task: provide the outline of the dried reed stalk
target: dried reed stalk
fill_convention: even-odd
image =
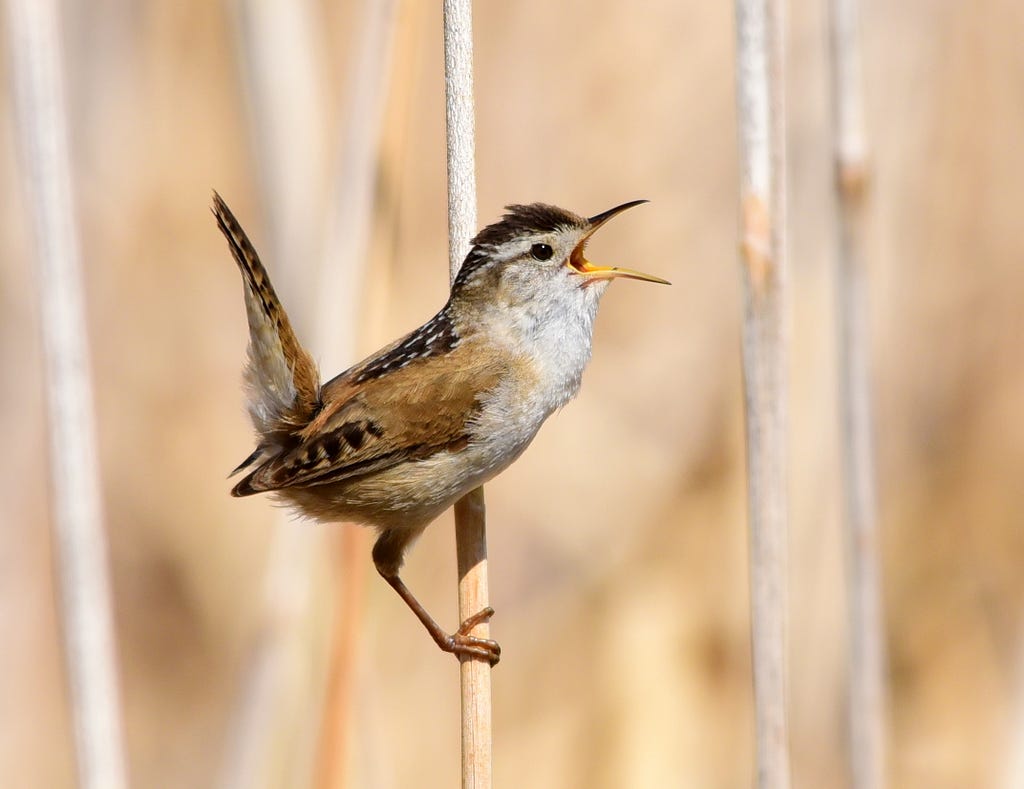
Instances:
[[[309,209],[320,202],[323,143],[323,69],[315,33],[317,27],[309,0],[236,0],[232,4],[242,82],[246,96],[254,158],[269,227],[271,267],[300,335],[310,337],[315,327],[313,317],[315,264],[322,216]],[[305,641],[314,601],[328,599],[322,589],[314,588],[322,575],[313,571],[327,535],[296,523],[281,515],[274,526],[263,583],[260,619],[256,635],[243,664],[238,701],[221,770],[220,785],[226,788],[279,786],[297,773],[308,772],[312,751],[303,754],[296,734],[316,705],[311,696],[308,645]]]
[[[471,13],[471,0],[443,0],[446,102],[450,274],[453,281],[466,254],[476,227],[475,136],[473,85],[473,47]],[[466,789],[485,789],[491,786],[491,668],[485,661],[463,658],[460,663],[462,727],[462,786]],[[482,488],[477,488],[454,505],[459,581],[459,619],[464,620],[488,606],[487,564],[484,497]],[[489,638],[489,626],[484,622],[473,629],[473,635]]]
[[[78,785],[90,789],[118,789],[127,785],[106,538],[104,531],[80,253],[75,218],[58,10],[55,0],[12,0],[6,3],[17,135],[21,153],[26,195],[33,221],[36,246],[36,284],[39,301],[48,411],[53,532],[64,643],[64,655],[77,760]]]
[[[757,747],[757,785],[763,789],[782,789],[790,783],[786,688],[788,466],[787,459],[787,269],[785,253],[785,146],[783,65],[784,17],[783,0],[736,0],[737,81],[740,175],[740,257],[744,297],[744,318],[742,335],[747,447],[753,680]]]
[[[310,270],[290,273],[315,285],[296,289],[313,308],[301,310],[300,330],[315,337],[313,346],[325,370],[341,369],[354,355],[376,186],[376,166],[394,34],[397,0],[364,3],[344,106],[335,172],[327,201],[320,198],[321,147],[315,138],[296,145],[297,137],[325,127],[321,94],[322,70],[314,55],[317,41],[310,3],[245,1],[238,6],[240,46],[266,203],[280,261],[306,261]],[[282,519],[270,554],[265,597],[265,625],[253,653],[233,751],[222,781],[226,787],[277,781],[272,766],[285,758],[274,753],[291,739],[282,735],[320,705],[310,699],[291,703],[286,714],[273,714],[302,683],[301,632],[312,598],[311,579],[315,553],[325,535]],[[316,772],[322,786],[342,786],[346,780],[350,706],[355,670],[356,641],[361,630],[362,586],[366,573],[364,532],[345,530],[337,553],[343,587],[334,618],[329,675]]]
[[[353,361],[366,271],[368,266],[386,101],[390,85],[399,6],[398,0],[366,0],[348,73],[348,94],[343,110],[337,160],[332,181],[319,286],[319,344],[325,369],[342,369]],[[336,561],[341,590],[332,627],[333,637],[319,759],[319,784],[326,789],[341,789],[348,781],[353,690],[357,671],[357,643],[362,630],[369,533],[346,524]]]
[[[864,258],[863,201],[867,169],[861,82],[857,0],[831,0],[830,35],[834,153],[838,235],[836,270],[839,388],[848,580],[848,707],[851,784],[855,789],[880,789],[884,784],[885,760],[885,703],[883,619],[880,586],[880,563],[877,524],[869,360],[869,339]]]

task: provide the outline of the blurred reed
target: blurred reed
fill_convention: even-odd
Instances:
[[[305,304],[305,333],[314,337],[313,348],[327,372],[344,368],[354,358],[375,198],[382,122],[391,66],[397,2],[366,2],[356,34],[334,165],[326,191],[318,178],[327,151],[319,138],[294,144],[313,127],[324,130],[322,61],[309,4],[243,3],[237,6],[240,52],[252,116],[252,129],[270,226],[280,228],[276,246],[281,260],[304,261],[306,271],[291,271],[292,277],[310,284],[296,288]],[[295,782],[304,786],[305,743],[283,735],[322,708],[321,730],[306,732],[321,745],[315,770],[321,786],[342,786],[347,782],[352,690],[363,603],[365,532],[346,529],[336,551],[340,596],[334,607],[325,702],[309,696],[308,660],[301,657],[314,647],[302,638],[314,599],[326,599],[325,589],[313,590],[316,549],[332,535],[281,518],[270,553],[264,604],[272,636],[261,636],[249,661],[232,750],[224,771],[224,786],[249,786],[257,774],[272,782],[286,764]],[[267,715],[271,707],[297,695],[302,701],[288,703],[289,715]],[[290,743],[294,752],[273,754]]]
[[[391,90],[395,43],[401,7],[397,0],[367,0],[362,5],[347,74],[347,99],[342,105],[333,175],[329,185],[317,313],[319,350],[325,370],[341,370],[353,362],[357,345],[356,331],[363,301],[374,219],[386,103]],[[341,594],[335,606],[319,759],[319,784],[327,789],[348,785],[350,769],[349,757],[354,729],[351,724],[358,651],[357,642],[363,632],[364,588],[367,574],[368,531],[346,524],[337,551],[336,576]]]
[[[784,0],[736,0],[737,54],[737,91],[740,173],[740,258],[744,297],[742,348],[745,396],[749,522],[752,650],[757,752],[756,757],[757,785],[763,789],[783,789],[790,784],[786,687],[788,466],[787,414],[788,310],[786,244],[786,179],[784,73]]]
[[[12,0],[6,4],[13,87],[16,133],[22,160],[23,181],[36,244],[35,267],[45,371],[50,447],[51,520],[56,557],[65,667],[76,750],[78,785],[87,789],[118,789],[128,784],[122,729],[115,628],[111,607],[111,590],[96,444],[96,431],[78,231],[74,202],[59,13],[55,0]]]
[[[839,379],[838,388],[846,541],[848,632],[848,733],[851,786],[855,789],[880,789],[885,783],[885,656],[875,479],[866,270],[864,256],[864,202],[867,178],[867,166],[860,56],[858,0],[831,0],[830,11],[831,96],[834,170],[837,214],[836,287],[836,317]]]
[[[256,175],[270,234],[271,269],[300,336],[310,337],[314,329],[315,283],[322,217],[314,208],[322,204],[322,164],[325,147],[324,64],[311,3],[306,0],[238,0],[232,3],[242,86],[245,94]],[[313,698],[319,683],[310,674],[310,622],[323,616],[316,603],[328,599],[322,573],[315,572],[328,534],[280,514],[277,518],[269,550],[256,632],[244,662],[220,780],[224,788],[309,784],[316,735],[305,724],[319,704]]]

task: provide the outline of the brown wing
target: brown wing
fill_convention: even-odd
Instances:
[[[420,360],[367,381],[355,383],[359,368],[325,385],[320,394],[325,406],[302,432],[296,434],[297,443],[267,461],[240,482],[232,493],[242,495],[291,487],[314,486],[376,472],[409,460],[426,458],[442,450],[458,448],[468,440],[468,423],[479,407],[479,396],[497,384],[501,371],[500,364],[474,353],[470,343],[439,357]]]

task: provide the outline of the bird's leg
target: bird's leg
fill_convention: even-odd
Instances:
[[[435,621],[418,601],[397,574],[386,574],[382,572],[382,577],[394,588],[425,627],[440,649],[458,656],[467,655],[480,658],[487,661],[493,666],[500,660],[500,647],[495,641],[470,635],[470,631],[479,623],[488,621],[495,611],[488,607],[465,620],[454,634],[449,634]]]
[[[399,577],[398,571],[401,561],[401,553],[407,540],[402,540],[400,546],[396,546],[397,541],[393,533],[386,532],[377,540],[373,550],[374,563],[379,573],[395,590],[421,622],[440,649],[460,657],[464,655],[486,660],[493,666],[499,662],[501,648],[495,641],[469,635],[475,626],[490,619],[494,612],[493,608],[487,607],[463,621],[455,633],[449,634],[434,620]]]

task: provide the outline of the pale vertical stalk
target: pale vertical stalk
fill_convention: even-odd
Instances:
[[[393,48],[398,16],[398,0],[364,0],[358,34],[352,38],[354,48],[348,71],[348,94],[343,110],[337,160],[329,197],[323,259],[319,281],[318,338],[324,369],[339,370],[352,362],[356,344],[355,332],[361,304],[372,223],[384,114],[393,62]]]
[[[317,272],[316,262],[321,250],[319,235],[322,219],[320,209],[326,134],[324,61],[315,17],[314,0],[226,0],[233,13],[242,84],[245,93],[251,141],[269,232],[270,247],[265,254],[276,272],[287,271],[284,297],[295,295],[304,303],[292,307],[290,316],[301,335],[309,336],[316,326],[313,318],[314,293],[313,278]]]
[[[366,1],[351,63],[337,159],[326,212],[320,195],[323,147],[316,132],[324,128],[321,71],[314,55],[316,40],[309,4],[285,0],[242,0],[237,5],[243,73],[252,113],[252,128],[277,255],[275,265],[293,262],[291,273],[316,286],[295,288],[308,308],[290,311],[302,334],[314,336],[313,349],[326,372],[342,369],[354,357],[360,300],[367,261],[383,110],[391,67],[397,0]],[[278,775],[270,770],[285,731],[296,728],[297,714],[307,715],[320,703],[305,698],[288,716],[274,713],[300,685],[296,653],[311,599],[311,568],[325,534],[282,518],[270,553],[265,595],[265,625],[253,653],[234,740],[222,781],[224,786],[268,785]],[[337,557],[345,583],[335,617],[327,701],[317,771],[324,786],[343,786],[347,769],[348,718],[362,605],[361,587],[367,563],[354,560],[366,543],[363,532],[345,531]]]
[[[491,667],[487,662],[464,656],[460,660],[461,686],[462,754],[462,786],[466,789],[489,789],[492,780]],[[489,606],[484,491],[480,486],[455,503],[457,562],[459,577],[459,619],[464,620]],[[484,638],[490,638],[487,622],[473,629],[472,634]]]
[[[319,283],[318,344],[324,370],[342,370],[355,359],[357,329],[369,256],[384,117],[392,69],[399,3],[395,0],[364,0],[358,34],[352,38],[353,53],[348,70],[348,96],[344,103],[337,160],[331,185]],[[342,594],[333,620],[333,638],[318,767],[320,785],[326,789],[345,787],[349,770],[352,702],[358,655],[356,645],[362,629],[363,589],[368,566],[367,531],[346,525],[337,560]]]
[[[450,275],[454,280],[476,228],[475,139],[473,73],[472,0],[443,0],[446,101]],[[483,789],[491,786],[491,667],[484,661],[464,657],[460,660],[462,727],[462,786]],[[487,567],[484,496],[482,488],[477,488],[454,506],[459,580],[459,618],[463,621],[488,606]],[[490,632],[486,622],[473,629],[473,635],[486,638]]]
[[[869,339],[863,243],[863,201],[867,168],[861,81],[857,0],[831,0],[831,62],[835,181],[837,196],[838,248],[836,258],[836,309],[843,478],[844,482],[848,613],[848,712],[851,785],[856,789],[880,789],[884,784],[885,701],[883,621],[880,587],[880,566],[876,511],[869,359]]]
[[[118,683],[115,635],[99,476],[80,254],[75,218],[58,12],[55,0],[8,0],[7,11],[17,137],[21,151],[26,194],[33,220],[36,246],[36,285],[39,299],[49,424],[53,531],[64,641],[64,653],[77,762],[78,785],[87,789],[119,789],[127,784]]]
[[[448,198],[449,247],[450,276],[453,282],[470,247],[470,242],[476,231],[477,213],[475,171],[475,117],[473,84],[472,0],[443,0],[446,107]]]
[[[323,146],[323,77],[310,0],[231,0],[229,4],[234,14],[241,74],[250,116],[250,130],[270,232],[271,249],[266,258],[301,336],[309,337],[312,329],[313,276],[316,272],[317,239],[323,217],[309,208],[319,204]],[[325,540],[323,532],[291,521],[282,513],[274,527],[263,585],[258,631],[243,664],[238,701],[221,770],[220,785],[226,789],[276,786],[304,760],[297,747],[297,732],[313,708],[304,634],[310,617],[311,602],[323,598],[322,590],[314,590],[316,561]]]
[[[784,37],[783,0],[736,0],[737,83],[740,177],[740,259],[744,294],[743,349],[747,446],[753,684],[755,700],[757,783],[762,789],[788,788],[790,782],[786,686],[788,470],[787,423],[788,302],[785,240]]]

